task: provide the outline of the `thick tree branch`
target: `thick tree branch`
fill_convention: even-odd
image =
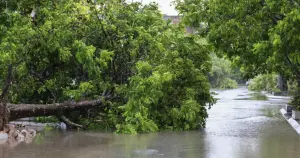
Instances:
[[[65,124],[71,127],[75,127],[83,129],[87,129],[87,127],[83,125],[77,124],[68,119],[66,116],[62,115],[61,114],[60,118]]]

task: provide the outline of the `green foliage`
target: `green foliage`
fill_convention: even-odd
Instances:
[[[254,78],[250,80],[250,82],[248,86],[248,89],[255,91],[276,91],[276,84],[277,86],[276,77],[278,77],[274,74],[261,74],[263,75],[259,75]]]
[[[226,89],[237,88],[237,82],[234,80],[232,80],[236,77],[232,74],[237,74],[238,76],[238,73],[233,71],[232,67],[231,69],[231,65],[230,61],[224,58],[220,58],[215,55],[217,54],[211,54],[212,62],[212,69],[210,73],[209,74],[209,80],[213,88],[217,88]]]
[[[299,24],[300,6],[298,2],[289,0],[267,1],[260,1],[256,0],[244,1],[204,0],[177,0],[177,8],[182,15],[185,23],[198,29],[198,33],[206,36],[219,52],[223,52],[236,64],[242,68],[246,78],[251,78],[259,74],[271,73],[274,72],[286,76],[292,76],[297,77],[300,81],[299,65],[297,61],[299,57]]]
[[[124,133],[149,132],[167,129],[178,130],[186,130],[204,127],[207,116],[206,108],[215,102],[209,91],[210,87],[207,76],[211,68],[210,58],[211,46],[207,44],[206,40],[200,37],[192,35],[186,35],[182,24],[178,25],[171,25],[163,20],[156,4],[144,5],[140,3],[127,3],[123,0],[104,0],[98,1],[68,0],[60,1],[30,1],[23,5],[23,1],[16,4],[8,3],[9,6],[1,16],[6,22],[0,22],[1,33],[0,38],[0,84],[7,74],[7,69],[9,65],[13,66],[14,81],[10,90],[9,101],[15,103],[48,103],[69,101],[90,100],[108,97],[100,107],[79,112],[77,117],[72,121],[88,122],[92,120],[101,120],[90,124],[91,129],[98,126]],[[35,17],[29,17],[32,10],[36,13]]]
[[[300,40],[299,36],[300,32],[300,8],[299,1],[291,0],[279,0],[275,1],[269,0],[254,0],[240,1],[236,0],[232,1],[220,0],[176,0],[177,8],[182,15],[185,24],[196,28],[198,33],[207,37],[209,42],[214,46],[217,52],[223,52],[237,65],[241,68],[245,78],[252,78],[260,74],[267,74],[276,73],[281,75],[288,79],[296,79],[298,83],[297,87],[300,87],[300,48],[299,46]],[[251,88],[256,89],[268,89],[273,87],[271,85],[262,87],[258,85]]]
[[[297,93],[298,91],[298,85],[296,80],[294,79],[290,79],[288,82],[288,91],[292,93]]]
[[[300,110],[300,97],[299,88],[293,96],[290,102],[289,101],[289,105],[291,105],[297,109],[298,110]]]
[[[231,89],[239,87],[238,86],[238,85],[236,81],[229,78],[224,78],[220,83],[220,88],[223,89]]]
[[[56,117],[50,116],[46,117],[37,117],[33,120],[36,122],[45,123],[52,123],[59,122],[59,121]]]
[[[213,101],[210,95],[203,93],[209,91],[209,86],[205,72],[208,72],[210,64],[205,61],[209,60],[208,49],[199,41],[202,41],[192,36],[185,36],[181,35],[183,31],[178,31],[170,29],[166,31],[162,37],[157,39],[167,46],[173,45],[169,50],[167,49],[163,52],[164,56],[156,59],[154,58],[146,62],[137,62],[136,67],[137,74],[130,78],[130,82],[128,86],[125,90],[128,96],[128,100],[125,106],[121,106],[120,109],[124,111],[125,123],[117,124],[117,131],[125,131],[125,133],[140,132],[157,131],[158,129],[187,130],[205,126],[205,119],[207,116],[204,99],[205,100]],[[172,36],[167,41],[164,39],[168,36]],[[204,55],[206,51],[208,53]]]

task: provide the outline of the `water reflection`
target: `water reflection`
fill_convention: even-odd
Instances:
[[[238,95],[240,96],[234,99],[235,100],[259,100],[264,101],[268,100],[268,98],[265,94],[259,93],[251,93],[247,95]]]
[[[47,131],[49,132],[42,133],[44,137],[37,137],[36,141],[31,144],[22,144],[14,149],[10,150],[0,146],[1,151],[0,152],[1,158],[8,158],[12,157],[17,158],[39,158],[43,157],[64,158],[90,158],[107,157],[146,158],[150,157],[157,158],[163,158],[168,157],[173,158],[188,157],[186,158],[201,157],[205,157],[205,153],[207,149],[205,146],[205,139],[203,131],[177,132],[166,132],[132,135],[119,135],[107,133],[98,133],[70,132],[64,133],[53,131]]]

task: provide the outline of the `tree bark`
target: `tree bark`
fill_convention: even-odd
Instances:
[[[102,105],[102,101],[103,100],[100,99],[96,100],[87,101],[73,102],[57,103],[51,104],[7,104],[7,108],[9,112],[9,119],[10,121],[15,120],[21,118],[29,117],[48,116],[53,116],[64,115],[62,114],[68,111],[77,110],[79,110],[85,108],[93,107]],[[0,105],[2,104],[0,101]]]
[[[60,115],[60,119],[68,126],[66,127],[70,126],[68,127],[74,127],[84,129],[86,130],[88,128],[84,125],[77,124],[68,119],[66,116],[62,115],[61,117]]]
[[[287,81],[282,75],[278,75],[277,80],[277,86],[279,90],[280,88],[280,91],[287,91],[288,90],[288,86]]]
[[[7,101],[7,94],[12,81],[12,65],[9,65],[8,68],[8,72],[6,80],[4,83],[2,90],[2,92],[0,96],[0,131],[3,131],[5,126],[8,122],[9,112],[7,108],[6,99]]]
[[[6,104],[6,102],[1,99],[0,100],[0,131],[3,131],[5,126],[8,122],[8,114],[9,116]]]

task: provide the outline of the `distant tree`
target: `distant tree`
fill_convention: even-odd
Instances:
[[[198,29],[199,34],[207,36],[209,40],[215,47],[218,51],[224,53],[238,65],[240,65],[242,70],[246,73],[246,78],[252,78],[258,74],[275,72],[286,77],[296,77],[300,87],[299,54],[299,44],[300,40],[299,35],[300,25],[299,2],[294,0],[279,0],[275,1],[269,0],[253,0],[241,1],[235,0],[231,1],[217,0],[177,0],[177,8],[182,15],[185,23]]]
[[[234,79],[234,77],[233,73],[237,73],[235,72],[234,72],[231,66],[231,62],[228,60],[224,58],[217,57],[216,54],[212,53],[211,55],[212,61],[212,69],[210,73],[209,74],[209,80],[211,84],[212,87],[215,88],[227,89],[232,88],[237,88],[237,83]]]

